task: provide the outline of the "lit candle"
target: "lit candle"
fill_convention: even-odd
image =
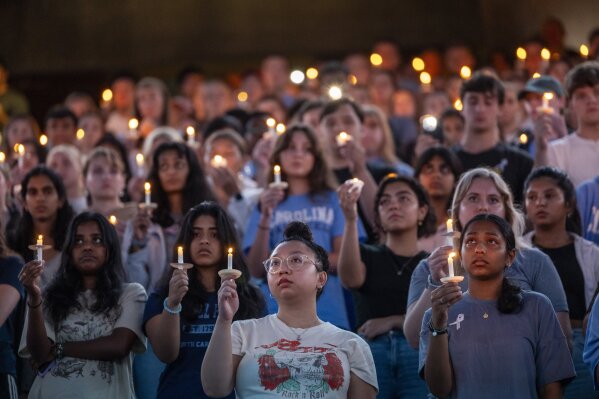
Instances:
[[[454,253],[456,252],[450,252],[448,258],[448,268],[449,276],[450,278],[455,276],[454,268],[454,264],[453,259],[456,254]]]
[[[343,92],[342,88],[336,85],[334,85],[329,88],[327,93],[330,98],[330,99],[335,100],[341,99],[343,96]]]
[[[102,92],[102,99],[105,104],[109,103],[112,99],[113,97],[113,93],[111,89],[107,88]]]
[[[412,61],[412,66],[414,70],[418,72],[422,72],[425,68],[425,63],[423,59],[419,57],[415,57]]]
[[[25,151],[25,147],[23,144],[19,144],[17,145],[18,159],[18,167],[21,168],[23,167]]]
[[[76,130],[76,136],[77,140],[81,140],[85,137],[85,133],[84,129],[80,128]]]
[[[519,137],[519,142],[524,145],[528,143],[528,135],[527,137],[526,133],[521,133]]]
[[[248,98],[249,97],[247,92],[243,91],[240,91],[237,96],[238,101],[243,103],[247,102]]]
[[[233,260],[233,248],[229,248],[228,251],[228,255],[227,268],[228,270],[232,270]]]
[[[347,132],[341,131],[336,137],[336,141],[339,146],[342,146],[348,144],[346,143],[352,139],[352,137]]]
[[[116,225],[118,221],[115,215],[111,215],[110,214],[109,219],[110,224],[115,225]]]
[[[132,138],[136,138],[137,136],[137,129],[139,125],[139,121],[135,118],[131,118],[128,123],[129,131],[129,136]]]
[[[582,58],[587,59],[589,55],[589,49],[587,45],[583,44],[581,44],[579,50],[582,57]]]
[[[266,123],[269,129],[269,132],[272,138],[276,140],[277,136],[275,128],[276,124],[276,120],[274,118],[270,117],[271,118],[267,118]]]
[[[446,223],[447,232],[449,233],[453,233],[453,221],[451,218],[447,220]]]
[[[461,100],[459,98],[455,100],[453,104],[454,109],[456,109],[458,111],[462,111],[463,109],[463,104]]]
[[[178,260],[177,263],[182,264],[184,263],[183,258],[183,248],[182,246],[178,246],[177,251],[178,256]]]
[[[38,262],[43,260],[43,236],[39,234],[36,245],[37,254],[36,254]]]
[[[276,126],[276,131],[277,135],[282,135],[286,130],[286,126],[282,123],[278,123]]]
[[[279,165],[275,165],[273,170],[274,172],[274,183],[276,184],[280,184],[281,182],[281,169]]]
[[[223,167],[227,167],[227,160],[223,157],[222,156],[217,154],[212,159],[210,163],[212,167],[216,168]]]
[[[540,112],[547,114],[553,114],[554,110],[553,109],[549,104],[549,101],[553,99],[554,95],[552,92],[545,92],[543,95],[543,100],[542,105],[539,109]]]
[[[195,130],[193,126],[189,126],[186,128],[187,140],[188,145],[193,145],[195,142]]]
[[[0,151],[0,163],[4,163],[6,159],[6,157],[5,153]]]
[[[151,185],[149,182],[145,182],[144,186],[145,196],[145,203],[146,205],[150,205],[151,201]]]
[[[136,159],[137,171],[138,177],[143,177],[145,174],[145,169],[144,167],[145,159],[142,153],[137,153],[135,159]]]
[[[46,146],[48,142],[48,138],[47,135],[43,134],[41,134],[39,138],[39,142],[41,144],[39,145]]]
[[[467,66],[462,66],[460,70],[460,77],[463,79],[469,79],[471,76],[471,68]]]
[[[372,53],[370,56],[370,61],[373,66],[377,67],[383,64],[383,59],[381,55],[377,53]]]
[[[453,239],[454,239],[453,232],[454,234],[453,225],[453,219],[449,218],[446,223],[447,234],[446,239],[446,245],[448,246],[452,246],[452,248],[454,244]]]
[[[311,80],[316,79],[318,76],[318,71],[316,68],[312,67],[311,67],[306,70],[306,77]]]
[[[432,78],[429,72],[424,71],[420,73],[419,78],[419,79],[421,83],[421,91],[426,93],[430,92],[431,88]]]

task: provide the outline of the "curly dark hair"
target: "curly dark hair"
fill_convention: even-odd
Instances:
[[[93,212],[83,212],[74,218],[67,232],[66,241],[62,250],[61,261],[58,271],[44,293],[44,308],[51,318],[55,326],[65,319],[72,309],[81,309],[81,306],[77,300],[78,296],[84,290],[82,274],[77,270],[72,254],[78,229],[81,224],[92,222],[96,223],[100,230],[102,239],[107,252],[106,261],[98,273],[96,285],[94,290],[96,301],[92,306],[90,310],[95,313],[102,313],[106,314],[117,307],[122,290],[122,285],[124,281],[124,270],[122,265],[120,243],[116,231],[103,215]]]
[[[189,252],[193,236],[193,226],[196,219],[201,216],[206,215],[213,217],[216,225],[218,239],[224,247],[232,247],[234,251],[233,261],[235,268],[242,272],[242,276],[236,280],[239,303],[239,309],[235,316],[235,320],[240,320],[259,317],[265,314],[265,302],[259,289],[249,283],[250,273],[244,259],[234,225],[224,209],[213,201],[206,201],[195,206],[188,211],[185,217],[178,237],[176,242],[184,248],[184,262],[193,263]],[[196,268],[194,267],[187,270],[189,278],[189,290],[182,300],[182,316],[189,321],[195,320],[201,312],[211,292],[218,290],[220,283],[208,290],[198,279],[201,275],[197,273]],[[169,267],[159,283],[157,293],[163,297],[168,297],[169,284],[174,269]],[[220,263],[220,269],[227,269],[226,258],[223,253]],[[172,255],[173,262],[177,259],[176,248]],[[219,282],[220,278],[215,279]]]

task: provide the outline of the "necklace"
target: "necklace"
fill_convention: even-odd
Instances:
[[[486,309],[478,303],[476,299],[474,298],[467,292],[466,295],[470,296],[470,297],[472,301],[482,312],[483,313],[482,317],[485,321],[486,320],[489,318],[489,315]]]
[[[407,258],[400,255],[395,255],[390,248],[385,245],[386,250],[387,250],[392,261],[391,263],[396,271],[396,276],[401,277],[405,270],[413,269],[414,265],[412,264],[414,260],[416,264],[424,257],[423,251],[419,252],[413,256],[407,259],[404,263],[400,265],[397,259],[397,257]]]
[[[288,325],[280,319],[277,314],[277,319],[288,329],[296,336],[296,341],[301,341],[302,336],[313,327],[320,325],[323,322],[319,319],[318,318],[318,323],[314,326],[309,327],[305,328],[293,328]],[[296,330],[304,330],[300,332]]]

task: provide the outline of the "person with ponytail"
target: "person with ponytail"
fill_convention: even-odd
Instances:
[[[438,397],[459,398],[561,398],[563,387],[576,375],[566,340],[551,304],[546,296],[530,291],[523,291],[507,279],[506,274],[516,258],[516,238],[509,223],[501,217],[491,214],[477,214],[464,226],[460,240],[460,256],[469,279],[468,289],[465,293],[457,283],[450,282],[435,289],[430,293],[431,307],[425,314],[421,325],[420,354],[420,372],[432,394]]]
[[[227,279],[222,282],[218,294],[218,318],[202,365],[201,382],[207,394],[214,397],[226,396],[234,390],[238,399],[248,398],[315,397],[325,399],[338,398],[367,399],[376,397],[378,389],[375,366],[371,352],[365,341],[354,333],[341,329],[319,319],[316,309],[316,301],[326,284],[329,261],[326,251],[314,241],[311,231],[305,223],[296,221],[288,224],[284,232],[284,238],[274,249],[264,264],[270,291],[278,304],[278,312],[260,319],[233,321],[244,300],[237,293],[238,281]]]
[[[548,256],[536,249],[523,247],[521,243],[524,219],[520,211],[516,209],[510,189],[498,173],[488,168],[477,168],[468,171],[462,175],[456,186],[451,209],[454,229],[459,232],[476,214],[489,213],[504,218],[512,227],[515,235],[518,251],[512,267],[506,271],[506,276],[521,289],[535,291],[546,295],[552,304],[565,334],[570,343],[571,331],[566,296],[555,267]],[[430,292],[441,285],[440,278],[448,276],[448,255],[453,250],[452,246],[444,245],[433,251],[428,259],[421,261],[412,274],[410,284],[407,309],[404,324],[404,333],[409,342],[414,348],[418,348],[419,333],[424,313],[431,305]],[[462,290],[466,290],[468,286],[468,277],[460,283]]]
[[[576,191],[573,184],[566,173],[554,167],[543,167],[533,170],[525,182],[524,195],[527,215],[534,229],[524,236],[524,242],[537,248],[549,256],[556,267],[566,294],[573,334],[573,357],[576,368],[577,377],[567,388],[564,395],[565,399],[574,398],[588,398],[597,397],[593,389],[593,382],[590,374],[582,359],[584,336],[582,329],[586,311],[592,304],[593,296],[599,285],[599,248],[593,243],[581,237],[581,221],[577,206]]]

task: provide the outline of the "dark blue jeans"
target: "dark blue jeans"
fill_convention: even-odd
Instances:
[[[374,359],[379,387],[379,393],[376,398],[383,399],[412,399],[427,398],[428,390],[424,381],[418,374],[419,353],[409,345],[405,337],[401,331],[394,330],[368,341]]]

